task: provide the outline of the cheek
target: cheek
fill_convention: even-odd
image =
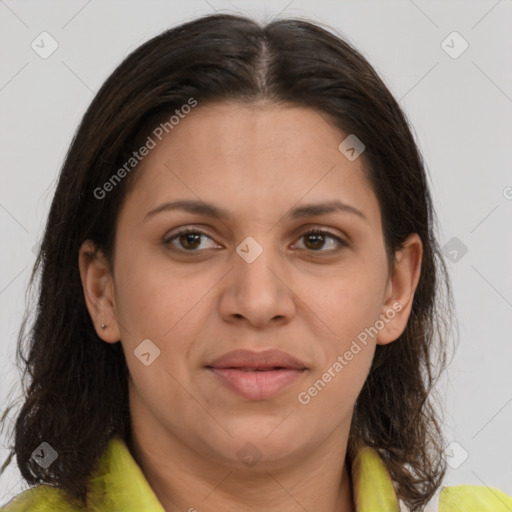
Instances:
[[[314,421],[319,429],[330,429],[335,428],[341,423],[349,421],[357,398],[360,393],[369,372],[374,352],[374,345],[364,345],[359,342],[359,347],[350,344],[345,350],[333,355],[326,366],[311,376],[306,386],[301,390],[297,397],[300,409],[307,417],[309,422]],[[347,352],[351,354],[347,358]]]
[[[117,266],[116,289],[116,312],[120,326],[122,344],[126,357],[128,367],[138,394],[142,395],[146,403],[162,403],[169,399],[169,395],[176,397],[180,395],[180,383],[188,387],[188,377],[184,363],[187,358],[187,351],[194,338],[200,325],[198,316],[204,313],[202,299],[206,288],[185,272],[161,263],[157,257],[150,263],[142,264],[144,257],[135,250],[128,257],[120,259]],[[143,360],[146,353],[149,354],[146,366]]]
[[[170,337],[175,325],[179,324],[194,308],[200,301],[205,289],[205,283],[199,284],[194,282],[194,277],[190,273],[177,267],[173,267],[163,258],[154,258],[150,261],[144,253],[135,250],[124,258],[120,258],[116,266],[116,313],[121,324],[121,330],[130,335],[149,337],[153,336],[158,339]]]
[[[324,334],[317,337],[322,346],[321,355],[318,361],[320,364],[314,368],[303,390],[303,401],[298,397],[298,402],[305,405],[312,414],[318,407],[318,414],[325,414],[325,407],[338,413],[338,419],[349,413],[363,386],[370,368],[375,350],[375,341],[373,327],[379,318],[386,279],[385,268],[373,262],[359,260],[355,265],[340,270],[329,279],[323,293],[309,295],[310,307],[322,321],[320,329]]]
[[[385,274],[377,265],[362,264],[340,269],[329,274],[320,287],[318,281],[316,289],[323,288],[321,292],[311,293],[311,287],[309,293],[304,293],[307,298],[306,302],[326,327],[325,332],[329,337],[333,336],[337,339],[336,348],[341,349],[349,340],[358,335],[360,331],[374,324],[380,313],[385,285]]]
[[[123,349],[127,357],[127,363],[138,389],[149,389],[159,394],[158,388],[164,383],[167,390],[171,390],[179,395],[180,389],[175,379],[189,388],[190,376],[187,371],[186,361],[191,357],[189,353],[194,346],[206,317],[214,306],[205,294],[219,282],[219,275],[205,275],[191,269],[173,267],[162,258],[154,258],[152,262],[147,264],[138,263],[144,259],[134,250],[129,257],[119,261],[117,268],[116,296],[117,316],[119,320]],[[138,356],[149,352],[150,366],[144,366]]]

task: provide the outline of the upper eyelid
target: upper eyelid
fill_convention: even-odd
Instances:
[[[321,230],[325,232],[334,236],[350,238],[345,234],[342,231],[342,235],[329,231],[334,228],[327,227],[323,225],[317,224],[310,224],[293,230],[293,235],[302,234],[306,233],[310,230]],[[186,225],[181,227],[175,228],[177,231],[172,230],[168,233],[173,232],[172,236],[176,236],[178,234],[189,231],[195,232],[199,232],[213,238],[215,235],[210,235],[207,228],[201,227],[196,227],[193,225]],[[165,235],[165,238],[169,238],[170,235]]]

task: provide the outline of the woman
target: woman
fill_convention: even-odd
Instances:
[[[32,278],[42,268],[37,317],[30,333],[31,350],[25,365],[33,380],[16,422],[14,450],[23,478],[35,487],[17,496],[1,510],[178,511],[273,511],[357,512],[409,510],[510,510],[512,499],[498,490],[475,486],[441,487],[445,466],[440,423],[432,403],[432,388],[444,365],[450,298],[448,278],[434,234],[434,218],[424,167],[405,117],[389,91],[363,56],[331,32],[303,20],[280,20],[263,27],[244,17],[214,14],[182,25],[149,40],[125,59],[104,84],[84,116],[63,167]]]

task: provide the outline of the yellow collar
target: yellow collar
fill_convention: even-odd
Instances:
[[[111,441],[101,460],[99,469],[91,481],[93,495],[107,496],[106,500],[93,505],[95,510],[106,512],[123,510],[125,512],[137,511],[154,512],[165,512],[123,439],[115,437]],[[363,447],[358,452],[353,462],[351,473],[357,512],[399,512],[399,505],[390,476],[382,460],[375,449],[368,447]]]
[[[88,512],[165,512],[145,477],[122,438],[114,437],[101,457],[97,469],[90,479],[90,488]],[[375,449],[364,445],[358,451],[352,464],[351,475],[357,512],[400,512],[400,506],[390,476],[384,463]],[[424,510],[431,512],[508,512],[512,511],[512,497],[497,489],[484,486],[459,485],[452,487],[444,487],[438,496]],[[25,512],[29,510],[40,510],[56,512],[81,512],[71,506],[61,489],[48,485],[40,485],[23,491],[1,508],[0,512]]]

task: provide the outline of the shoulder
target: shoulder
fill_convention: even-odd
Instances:
[[[512,512],[512,497],[495,488],[475,485],[458,485],[454,486],[439,487],[422,512]],[[399,512],[410,512],[410,510],[401,499],[399,502]]]
[[[432,498],[423,510],[423,512],[512,512],[512,497],[495,488],[475,485],[455,485],[457,486],[442,487],[438,489]],[[409,510],[400,499],[400,512],[409,512]]]
[[[458,486],[445,487],[440,491],[439,506],[439,512],[510,512],[512,509],[512,497],[495,488],[483,486],[471,485],[456,485]]]
[[[65,498],[60,489],[47,485],[39,485],[24,491],[17,495],[1,508],[0,512],[32,512],[37,510],[39,512],[79,512],[80,509],[71,507],[69,503]]]

